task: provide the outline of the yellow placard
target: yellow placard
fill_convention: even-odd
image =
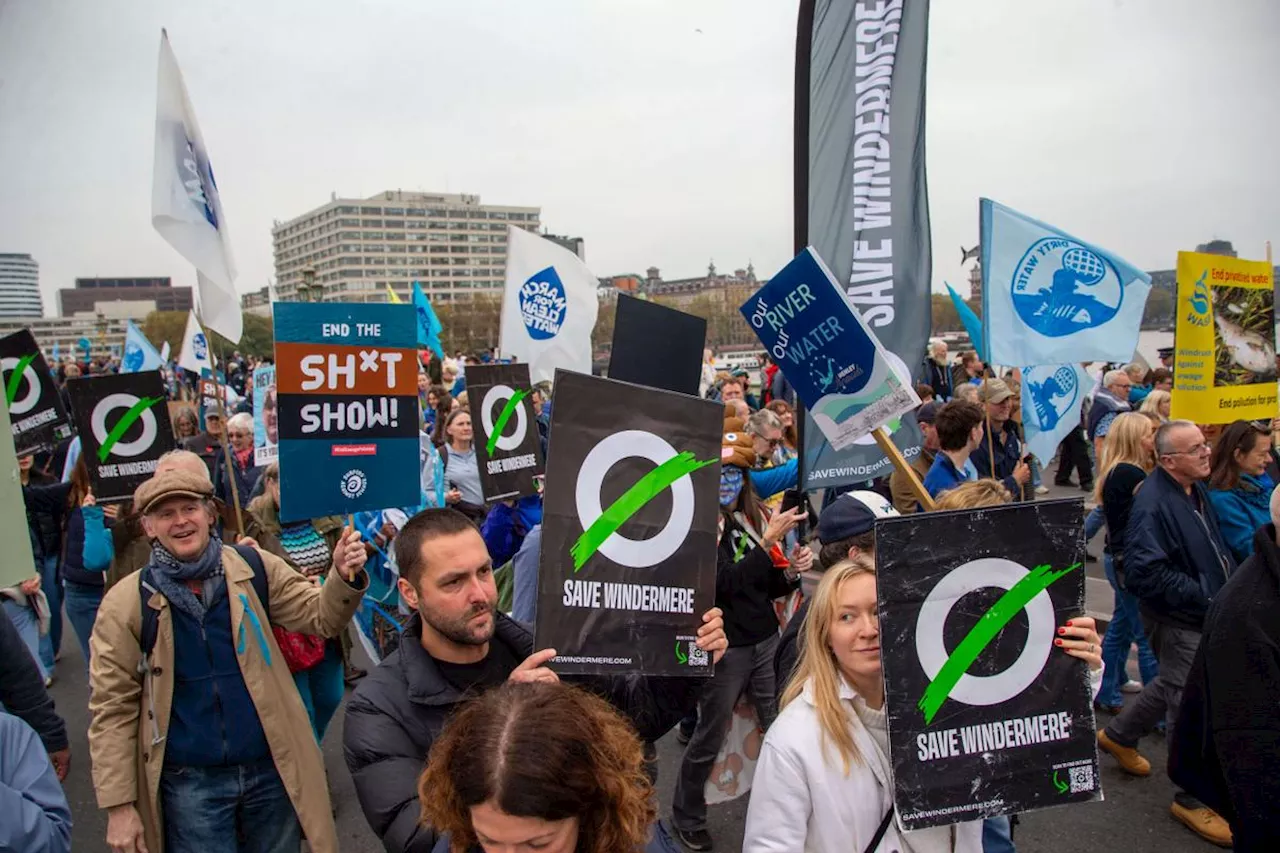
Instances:
[[[1273,276],[1269,263],[1209,254],[1182,252],[1178,254],[1175,381],[1170,416],[1203,424],[1225,424],[1237,420],[1271,419],[1277,416],[1277,374]]]

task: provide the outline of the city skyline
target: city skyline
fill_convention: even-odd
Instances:
[[[588,265],[601,278],[639,272],[654,264],[673,276],[695,276],[714,258],[726,269],[751,261],[765,279],[791,257],[791,119],[795,8],[764,0],[592,5],[551,0],[532,9],[482,0],[462,7],[389,1],[371,12],[319,0],[316,14],[298,17],[285,2],[265,0],[248,11],[148,0],[117,9],[9,0],[0,13],[0,163],[0,251],[31,254],[40,264],[41,293],[50,312],[58,290],[85,276],[171,276],[176,286],[194,284],[194,271],[150,228],[149,207],[157,45],[166,24],[215,163],[243,294],[260,289],[273,274],[271,223],[314,208],[331,195],[361,199],[388,188],[475,194],[504,205],[539,207],[545,229],[584,237]],[[1278,119],[1259,107],[1280,65],[1266,38],[1280,23],[1280,8],[1259,0],[1244,0],[1211,14],[1192,0],[1088,2],[1067,15],[1036,3],[932,4],[927,139],[935,292],[944,280],[966,289],[957,247],[975,244],[977,197],[984,194],[1106,247],[1145,269],[1169,269],[1177,252],[1216,236],[1232,239],[1243,257],[1260,258],[1280,213],[1280,177],[1264,167]],[[414,34],[438,34],[428,55],[404,48]],[[1231,63],[1187,62],[1187,55],[1229,55]]]

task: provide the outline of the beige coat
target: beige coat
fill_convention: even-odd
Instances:
[[[267,665],[251,620],[243,626],[247,639],[238,658],[247,688],[257,710],[275,762],[313,852],[335,853],[338,849],[321,751],[292,676],[270,630],[270,625],[319,636],[334,637],[344,630],[358,606],[369,578],[362,573],[355,588],[333,571],[324,587],[317,587],[275,555],[263,553],[272,612],[270,621],[252,587],[252,569],[232,548],[224,547],[223,558],[234,638],[240,636],[247,601],[257,615],[272,661]],[[135,802],[144,824],[148,851],[163,853],[159,788],[172,700],[174,654],[172,621],[167,598],[154,593],[146,604],[159,612],[157,637],[147,678],[139,674],[141,622],[138,572],[112,587],[103,598],[91,638],[89,747],[97,802],[101,809]]]

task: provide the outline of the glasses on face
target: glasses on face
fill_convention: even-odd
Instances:
[[[1179,451],[1172,451],[1166,454],[1170,456],[1183,455],[1199,456],[1200,455],[1207,455],[1211,453],[1211,448],[1209,444],[1202,442],[1188,449]]]

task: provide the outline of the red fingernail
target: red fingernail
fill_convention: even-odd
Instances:
[[[1064,642],[1060,639],[1055,639],[1053,643],[1057,646],[1061,646]]]
[[[1068,620],[1066,623],[1067,626],[1072,626],[1073,624],[1073,620]]]
[[[1060,634],[1065,634],[1066,629],[1062,627],[1061,626],[1058,630],[1059,635]]]

